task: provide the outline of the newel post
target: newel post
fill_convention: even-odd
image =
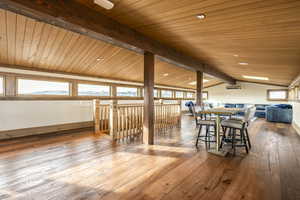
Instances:
[[[178,102],[179,106],[178,111],[179,113],[179,115],[178,118],[179,116],[178,121],[178,126],[180,129],[181,125],[181,121],[182,107],[182,100],[179,100]]]
[[[94,134],[99,134],[100,132],[100,100],[98,99],[94,99],[93,102],[93,113],[94,129]]]
[[[109,127],[110,135],[111,136],[113,140],[117,139],[117,110],[118,103],[117,100],[112,100],[111,104],[110,105],[109,123]]]

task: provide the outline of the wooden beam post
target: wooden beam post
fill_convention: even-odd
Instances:
[[[154,144],[154,99],[153,95],[154,89],[154,54],[149,52],[145,52],[144,55],[144,114],[143,135],[143,140],[144,144],[150,144],[150,145]]]
[[[202,96],[203,88],[203,72],[199,71],[197,71],[197,81],[196,102],[197,105],[202,107],[203,105],[203,100]]]
[[[117,100],[112,100],[111,104],[110,105],[109,123],[109,127],[110,135],[114,142],[117,138],[117,125],[118,121],[116,120],[118,120],[117,111],[118,113],[117,108],[118,104]]]

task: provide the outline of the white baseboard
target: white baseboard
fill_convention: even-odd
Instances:
[[[299,125],[294,122],[296,121],[293,121],[292,125],[293,127],[300,136],[300,126]]]

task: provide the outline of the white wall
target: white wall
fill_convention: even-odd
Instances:
[[[294,102],[293,105],[293,122],[296,126],[295,128],[297,129],[299,136],[300,134],[300,129],[299,131],[300,125],[300,102]]]
[[[77,122],[92,121],[92,101],[0,101],[0,108],[1,112],[0,117],[0,131],[36,127],[54,125],[69,123]]]
[[[260,104],[267,104],[288,103],[286,102],[280,102],[276,101],[272,102],[273,101],[267,101],[267,90],[270,89],[282,89],[280,88],[288,89],[285,87],[273,86],[260,84],[241,82],[236,83],[240,85],[241,85],[241,89],[237,89],[231,90],[226,89],[226,84],[223,84],[212,87],[203,90],[208,92],[209,100],[208,98],[207,102],[218,103],[239,103]]]
[[[28,128],[46,126],[80,122],[85,122],[93,120],[93,110],[92,101],[0,101],[0,131]],[[119,101],[120,104],[133,103],[143,103],[143,101],[137,101],[139,100],[132,101],[123,100]],[[101,101],[101,104],[106,104],[110,103],[110,101]]]

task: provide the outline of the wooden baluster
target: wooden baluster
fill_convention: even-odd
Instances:
[[[128,126],[128,132],[129,134],[128,135],[129,139],[132,135],[132,106],[129,106],[128,109],[128,123],[129,121]]]
[[[117,137],[118,129],[117,131],[118,119],[118,107],[116,99],[115,101],[114,99],[110,105],[110,118],[109,123],[110,121],[110,128],[109,126],[110,132],[110,136],[111,136],[113,140],[115,140],[119,137]]]
[[[103,106],[100,106],[100,130],[103,131]]]
[[[117,139],[120,139],[121,138],[122,124],[121,126],[122,121],[120,108],[119,106],[117,110],[118,116],[117,115],[118,120],[118,124],[117,127],[118,125],[117,131],[117,135],[118,135]]]
[[[106,115],[105,116],[105,129],[107,132],[108,129],[109,118],[109,114],[108,110],[109,112],[109,108],[107,105],[105,108]]]

